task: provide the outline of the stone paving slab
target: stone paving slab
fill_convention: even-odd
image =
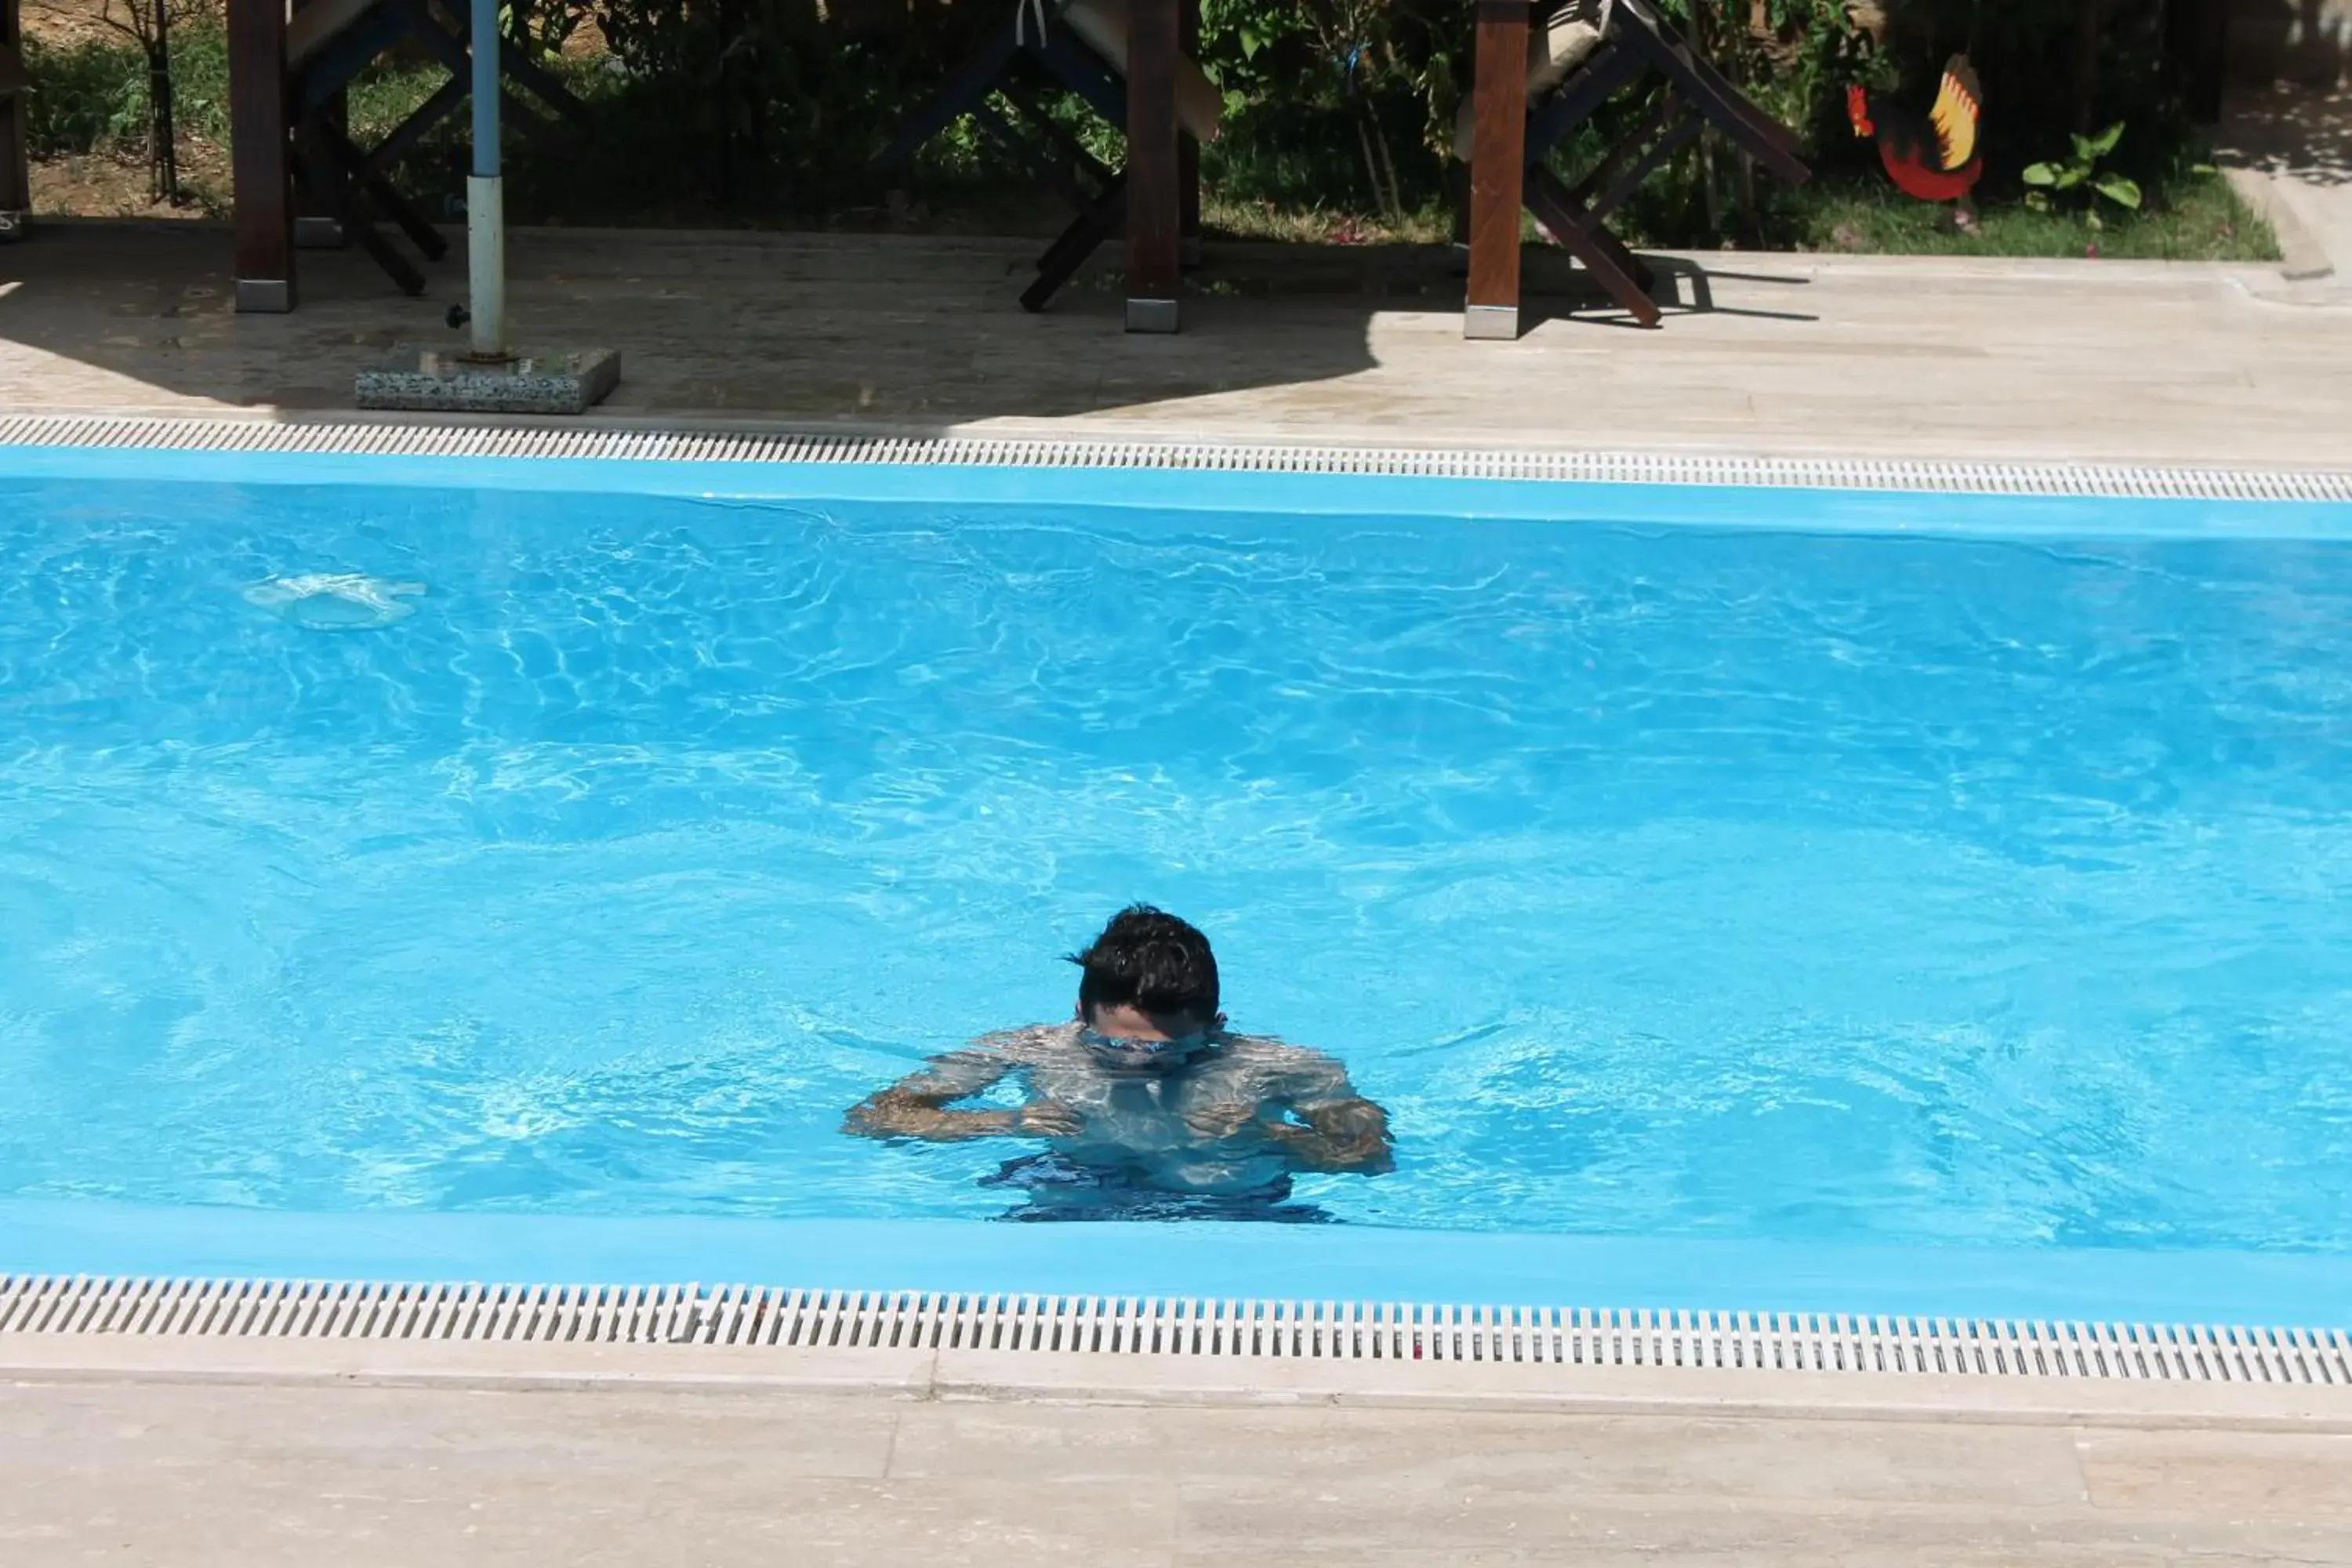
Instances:
[[[2282,1434],[1960,1428],[1931,1421],[1812,1422],[1370,1410],[1271,1410],[963,1404],[822,1394],[48,1383],[21,1378],[0,1386],[0,1561],[23,1568],[103,1560],[206,1565],[483,1563],[1166,1564],[1740,1563],[2222,1564],[2352,1563],[2336,1439]]]
[[[2226,107],[2217,140],[2216,159],[2278,231],[2288,272],[2326,280],[2329,296],[2352,301],[2352,90],[2282,83],[2238,89]]]
[[[202,1368],[87,1346],[15,1348],[0,1365],[0,1563],[26,1568],[105,1558],[193,1564],[488,1563],[1304,1564],[1460,1563],[2352,1563],[2346,1417],[2283,1390],[2205,1389],[2152,1415],[2148,1390],[1747,1385],[1737,1398],[1659,1374],[1529,1396],[1497,1384],[1434,1397],[1393,1369],[1067,1367],[906,1352],[751,1373],[740,1357],[647,1363],[584,1348],[536,1369],[494,1364],[503,1347],[442,1346],[430,1365],[335,1346]],[[1530,279],[1555,313],[1516,344],[1465,344],[1443,253],[1307,258],[1215,249],[1180,338],[1126,337],[1113,292],[1080,290],[1042,318],[1013,306],[1033,247],[1021,242],[551,232],[513,236],[515,317],[533,339],[611,343],[627,377],[592,422],[1453,445],[2352,468],[2352,298],[2259,268],[1718,255],[1670,259],[1679,309],[1653,334],[1587,308],[1575,278],[1544,257]],[[425,300],[403,300],[359,257],[305,255],[305,309],[287,319],[230,313],[226,236],[206,226],[56,225],[0,256],[0,411],[318,414],[351,408],[353,374],[399,341],[430,342],[464,275],[454,256]]]
[[[2119,1429],[2225,1431],[2352,1436],[2352,1391],[2339,1384],[2102,1377],[1862,1373],[1487,1362],[1063,1352],[916,1347],[772,1347],[480,1340],[0,1332],[0,1377],[57,1383],[152,1381],[236,1386],[285,1384],[528,1390],[646,1389],[793,1396],[847,1393],[911,1401],[1240,1408],[1384,1409],[1513,1415],[1638,1415],[1942,1423],[2015,1427],[2095,1425]]]
[[[1306,253],[1215,247],[1181,336],[1125,335],[1113,291],[1080,289],[1045,315],[1025,316],[1013,302],[1034,248],[1028,242],[859,237],[536,231],[512,237],[516,330],[538,341],[607,343],[622,353],[625,379],[589,422],[1360,442],[1545,449],[1617,449],[2335,468],[2352,461],[2352,293],[2284,280],[2273,267],[1717,254],[1665,259],[1681,307],[1654,333],[1595,309],[1557,256],[1534,257],[1535,305],[1555,311],[1516,343],[1465,343],[1444,252]],[[436,342],[442,310],[462,292],[462,256],[442,264],[425,300],[404,300],[360,256],[306,252],[303,309],[289,318],[231,313],[226,235],[205,225],[59,224],[0,256],[0,411],[282,412],[350,409],[354,374],[397,342]]]

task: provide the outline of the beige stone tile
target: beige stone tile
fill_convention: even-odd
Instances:
[[[23,1381],[0,1387],[0,1564],[33,1568],[95,1559],[194,1564],[754,1563],[1249,1565],[1570,1563],[1960,1564],[2352,1563],[2352,1520],[2323,1506],[2346,1439],[2249,1432],[2126,1431],[1941,1422],[1486,1414],[1346,1407],[934,1404],[778,1389],[679,1390]]]
[[[2069,1440],[2061,1430],[1929,1423],[1719,1420],[1673,1417],[1444,1413],[1433,1411],[1145,1407],[941,1403],[907,1408],[891,1460],[891,1476],[1147,1481],[1173,1474],[1249,1484],[1279,1474],[1306,1488],[1382,1488],[1423,1497],[1467,1490],[1588,1499],[1632,1496],[1927,1502],[1965,1500],[2008,1507],[2081,1504],[2085,1495]]]
[[[161,1470],[259,1466],[323,1467],[356,1474],[453,1468],[476,1475],[635,1476],[687,1462],[713,1474],[881,1479],[900,1406],[887,1400],[827,1395],[693,1394],[615,1389],[544,1390],[258,1385],[236,1386],[162,1383],[24,1384],[0,1391],[0,1471],[16,1477],[124,1467]]]
[[[2276,1519],[2352,1519],[2352,1435],[2178,1431],[2090,1431],[2077,1436],[2076,1447],[2092,1500],[2101,1507],[2181,1510]]]
[[[806,236],[689,236],[577,231],[514,237],[512,309],[527,337],[617,345],[625,374],[608,417],[668,416],[822,424],[862,420],[922,431],[1025,423],[1064,431],[1431,443],[2336,466],[2352,414],[2352,308],[2278,304],[2254,297],[2278,280],[2259,268],[1772,256],[1666,258],[1681,296],[1716,308],[1676,310],[1662,332],[1638,332],[1574,306],[1582,281],[1540,254],[1529,276],[1561,297],[1530,297],[1528,336],[1515,344],[1464,343],[1443,258],[1378,251],[1277,258],[1247,247],[1213,252],[1210,272],[1240,293],[1194,301],[1176,339],[1122,334],[1116,294],[1089,286],[1034,318],[1014,306],[1034,242]],[[444,263],[423,300],[402,300],[358,255],[304,254],[300,312],[280,320],[228,313],[226,233],[205,226],[57,226],[1,254],[0,383],[0,409],[336,409],[348,404],[352,372],[394,339],[446,340],[439,311],[463,289],[460,263]]]
[[[1311,1489],[1270,1480],[1249,1487],[1188,1482],[1183,1489],[1179,1561],[1192,1568],[1245,1562],[1279,1562],[1303,1568],[1329,1564],[1717,1563],[1762,1568],[1907,1564],[1921,1568],[2137,1568],[2143,1564],[2302,1564],[2352,1563],[2352,1531],[2289,1524],[2104,1515],[2088,1509],[2017,1510],[1990,1504],[1909,1508],[1846,1504],[1728,1503],[1718,1500],[1567,1500],[1468,1487],[1443,1498],[1367,1486]]]
[[[339,1568],[522,1563],[767,1568],[801,1564],[1100,1564],[1104,1568],[1149,1568],[1172,1561],[1175,1503],[1164,1495],[1107,1496],[1096,1489],[937,1485],[915,1487],[743,1472],[725,1479],[663,1472],[621,1477],[486,1477],[448,1469],[357,1479],[334,1468],[273,1467],[270,1470],[171,1471],[44,1478],[37,1489],[0,1489],[0,1559],[17,1568],[103,1561],[173,1564],[173,1568],[337,1564]]]
[[[665,1498],[651,1518],[663,1530],[661,1556],[635,1559],[646,1563],[741,1562],[776,1568],[780,1551],[785,1563],[885,1565],[1083,1564],[1103,1568],[1142,1568],[1173,1563],[1179,1504],[1164,1485],[1120,1489],[1032,1483],[1011,1488],[992,1483],[860,1483],[795,1481],[772,1492],[737,1492],[717,1497],[687,1489]],[[751,1549],[763,1546],[772,1554],[761,1558]]]
[[[180,1564],[313,1563],[387,1564],[555,1562],[654,1563],[908,1563],[1157,1564],[1169,1561],[1175,1519],[1172,1493],[1105,1499],[1095,1489],[939,1479],[888,1483],[879,1479],[901,1405],[888,1401],[791,1394],[173,1384],[20,1384],[0,1391],[0,1563],[32,1568],[92,1558]]]

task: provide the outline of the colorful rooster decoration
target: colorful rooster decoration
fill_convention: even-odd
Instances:
[[[1963,224],[1973,215],[1969,195],[1982,173],[1982,161],[1977,151],[1980,93],[1978,80],[1964,57],[1956,56],[1947,64],[1934,104],[1925,119],[1893,106],[1858,84],[1848,88],[1849,116],[1857,137],[1874,137],[1885,170],[1898,189],[1922,201],[1958,203]]]

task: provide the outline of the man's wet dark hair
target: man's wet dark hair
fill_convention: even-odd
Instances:
[[[1067,958],[1082,969],[1078,1006],[1088,1021],[1103,1007],[1132,1006],[1154,1018],[1213,1019],[1219,1012],[1220,988],[1216,963],[1206,937],[1190,923],[1149,905],[1136,903],[1118,912],[1087,950]]]

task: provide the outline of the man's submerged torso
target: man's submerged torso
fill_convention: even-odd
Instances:
[[[1058,1160],[1125,1184],[1171,1194],[1236,1194],[1268,1193],[1285,1186],[1293,1163],[1263,1128],[1287,1111],[1350,1095],[1344,1068],[1321,1053],[1263,1037],[1221,1035],[1200,1054],[1163,1072],[1122,1071],[1103,1062],[1082,1040],[1076,1025],[1040,1026],[986,1037],[968,1049],[940,1059],[930,1073],[942,1089],[975,1094],[1006,1075],[1020,1080],[1029,1100],[1059,1102],[1076,1111],[1084,1122],[1077,1135],[1051,1141]],[[1195,1121],[1236,1128],[1223,1137],[1203,1133]]]

